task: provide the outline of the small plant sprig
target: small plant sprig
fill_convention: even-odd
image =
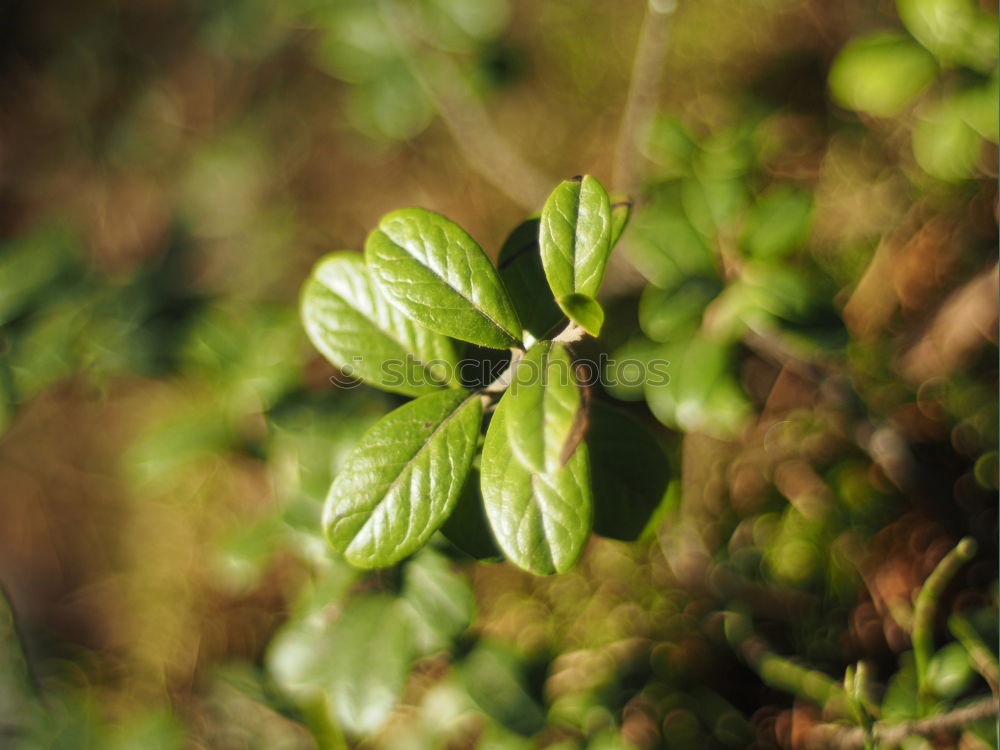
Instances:
[[[564,572],[576,563],[594,523],[594,484],[607,485],[609,472],[629,472],[628,460],[593,461],[585,437],[590,419],[588,392],[575,373],[572,344],[586,335],[598,336],[605,316],[596,298],[611,251],[628,219],[628,201],[614,202],[597,179],[585,175],[562,182],[547,199],[539,217],[518,226],[501,250],[498,271],[474,239],[451,220],[426,209],[409,208],[387,213],[367,238],[363,262],[355,253],[337,252],[320,260],[302,293],[302,318],[311,341],[336,366],[373,386],[417,397],[377,422],[360,440],[330,489],[322,521],[327,540],[349,562],[364,569],[391,566],[418,550],[446,523],[476,484],[474,464],[480,452],[478,486],[490,531],[503,555],[522,569],[541,575]],[[472,391],[462,386],[456,340],[511,353],[510,364],[497,379]],[[644,472],[657,475],[665,465],[652,437],[603,407],[593,415],[627,447],[653,465]],[[653,506],[662,498],[667,477],[642,487],[620,475],[622,512],[629,512],[629,500]],[[482,425],[488,413],[493,413],[480,451]]]

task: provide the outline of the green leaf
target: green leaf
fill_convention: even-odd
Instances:
[[[493,416],[483,449],[481,470],[482,492],[486,514],[498,543],[508,559],[527,571],[540,575],[565,572],[577,561],[589,534],[592,512],[588,454],[585,443],[581,443],[567,462],[554,473],[535,473],[524,466],[512,452],[508,435],[507,414],[510,398],[505,394]]]
[[[597,179],[588,175],[563,182],[550,194],[542,210],[539,239],[543,265],[548,282],[557,300],[573,293],[595,298],[602,281],[611,246],[612,225],[610,200],[606,191]]]
[[[631,214],[632,202],[628,196],[623,194],[619,194],[610,197],[611,203],[611,227],[610,248],[614,248],[624,231],[627,225]]]
[[[557,342],[543,341],[535,344],[517,364],[508,394],[504,399],[507,403],[510,445],[520,462],[531,471],[553,473],[559,470],[580,443],[585,426],[581,393],[575,378],[572,359],[565,344]]]
[[[692,170],[692,161],[698,150],[697,144],[689,131],[677,117],[661,116],[655,118],[651,124],[647,141],[644,145],[644,153],[660,167],[659,172],[666,177],[674,177],[690,174]]]
[[[900,668],[889,680],[881,706],[883,720],[895,722],[918,718],[917,679],[912,650],[902,653],[899,659]]]
[[[482,415],[480,396],[456,389],[426,395],[391,412],[367,431],[353,451],[331,487],[324,511],[324,528],[329,542],[351,563],[360,567],[371,568],[391,565],[420,548],[445,520],[454,506],[475,454]]]
[[[639,321],[641,329],[650,339],[660,342],[669,342],[683,335],[691,336],[691,331],[699,325],[706,307],[723,290],[723,284],[716,276],[693,275],[686,278],[680,283],[664,290],[652,284],[643,289],[639,304]]]
[[[487,715],[503,726],[524,735],[533,735],[545,727],[546,721],[544,709],[530,693],[525,666],[511,649],[503,644],[482,642],[470,653],[459,668],[469,695]]]
[[[625,541],[633,541],[638,538],[663,498],[669,481],[669,472],[667,459],[657,440],[643,424],[626,412],[596,401],[591,404],[587,442],[590,455],[592,484],[595,506],[594,531],[600,535]]]
[[[937,72],[937,66],[932,56],[903,33],[881,32],[855,39],[842,50],[834,62],[829,77],[829,83],[832,95],[843,106],[880,117],[894,117],[906,109],[933,80]]]
[[[765,193],[748,212],[741,241],[742,248],[752,256],[767,259],[780,258],[799,248],[807,237],[812,222],[813,200],[809,193],[784,186],[780,186]]]
[[[303,289],[301,300],[301,315],[307,333],[314,346],[332,363],[346,374],[383,389],[414,396],[432,392],[447,384],[457,369],[457,356],[448,338],[419,326],[393,307],[374,284],[361,257],[355,253],[345,251],[331,254],[320,260]]]
[[[570,294],[557,300],[559,305],[569,319],[581,326],[589,335],[598,337],[603,326],[605,315],[602,307],[595,299],[581,294]]]
[[[327,636],[332,646],[329,659],[320,658],[321,654],[313,652],[313,660],[325,673],[325,695],[334,716],[351,734],[360,735],[374,732],[382,726],[401,696],[409,669],[412,645],[409,623],[400,609],[400,601],[388,595],[370,595],[351,598]]]
[[[468,578],[453,568],[450,562],[440,553],[426,546],[405,567],[403,573],[403,598],[413,614],[415,641],[420,653],[427,654],[448,648],[452,640],[466,630],[471,623],[475,601]]]
[[[553,296],[546,279],[539,248],[539,219],[529,219],[515,228],[500,250],[498,265],[501,278],[508,291],[525,329],[537,339],[542,338],[563,319],[563,314]]]
[[[457,548],[474,559],[482,561],[497,561],[503,558],[493,537],[484,511],[480,486],[480,475],[478,470],[474,468],[468,477],[453,511],[440,529],[443,535]]]
[[[438,214],[421,208],[409,208],[388,213],[368,236],[365,247],[366,260],[377,284],[395,306],[414,321],[436,332],[481,345],[502,349],[517,345],[520,341],[522,327],[503,283],[483,250],[460,226]]]
[[[928,664],[927,671],[927,682],[934,694],[938,697],[944,699],[954,699],[963,693],[972,683],[974,676],[970,663],[969,655],[963,644],[956,642],[951,642],[940,649],[935,653]]]
[[[657,419],[667,425],[689,431],[700,430],[719,437],[730,437],[741,428],[747,416],[748,408],[747,400],[733,375],[732,350],[726,343],[698,336],[690,340],[664,347],[659,356],[670,363],[669,370],[676,375],[667,380],[647,381],[645,385],[645,395],[650,409]]]
[[[680,282],[686,276],[691,274],[718,275],[714,251],[703,236],[680,209],[678,200],[671,200],[666,196],[652,201],[647,209],[636,215],[628,248],[630,259],[647,279],[662,287],[670,287]]]

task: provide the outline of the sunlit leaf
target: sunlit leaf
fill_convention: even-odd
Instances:
[[[498,543],[508,559],[529,572],[542,575],[566,571],[577,561],[590,530],[592,509],[588,455],[585,443],[581,443],[566,463],[553,473],[535,473],[524,466],[516,457],[510,445],[508,419],[509,396],[505,394],[493,416],[483,449],[481,469],[482,491],[486,514]]]
[[[599,181],[591,176],[585,176],[562,182],[549,196],[542,210],[539,239],[544,270],[553,294],[558,299],[574,293],[595,297],[602,281],[611,246],[612,221],[609,196]]]
[[[329,360],[346,374],[381,388],[414,396],[436,391],[456,376],[457,358],[452,344],[446,337],[428,330],[410,320],[386,300],[372,281],[361,257],[354,253],[344,252],[328,255],[318,263],[303,289],[301,301],[301,314],[306,331],[314,345]]]
[[[480,397],[463,390],[448,390],[424,396],[391,412],[366,432],[335,479],[326,502],[323,523],[328,541],[353,564],[367,568],[391,565],[417,550],[439,528],[454,506],[469,470],[477,447],[482,411]]]
[[[417,323],[439,333],[485,346],[507,348],[520,342],[521,324],[501,279],[480,246],[457,224],[438,214],[424,209],[410,208],[392,212],[383,217],[376,229],[369,234],[365,247],[366,260],[379,287],[395,306]]]
[[[583,422],[581,393],[575,378],[572,359],[565,344],[548,341],[535,343],[516,365],[513,380],[505,397],[510,444],[521,463],[533,473],[554,473],[560,469],[582,439]]]

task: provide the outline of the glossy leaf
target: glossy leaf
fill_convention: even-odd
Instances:
[[[639,537],[664,497],[670,475],[668,460],[657,440],[643,424],[623,410],[595,401],[590,407],[590,423],[587,435],[595,509],[594,530],[600,535],[625,541],[633,541]]]
[[[561,467],[580,441],[584,427],[581,393],[575,378],[572,359],[564,343],[543,341],[535,344],[517,364],[509,391],[504,399],[507,403],[511,447],[523,465],[533,472],[555,472]]]
[[[361,439],[332,485],[324,511],[324,527],[328,540],[351,564],[367,568],[388,566],[416,551],[441,525],[453,508],[471,465],[477,445],[482,413],[480,397],[463,390],[448,390],[424,396],[393,411],[373,426]]]
[[[314,345],[327,359],[346,374],[383,389],[415,396],[432,392],[447,384],[457,369],[457,357],[449,338],[417,325],[389,303],[372,281],[367,268],[359,255],[347,251],[331,254],[320,260],[303,289],[301,300],[301,314],[307,334]]]
[[[497,272],[479,245],[457,224],[434,212],[418,208],[409,208],[388,213],[369,235],[365,247],[366,260],[377,284],[395,306],[414,321],[436,332],[473,343],[500,349],[516,345],[520,340],[522,327],[509,296]]]
[[[515,228],[500,250],[498,265],[500,276],[508,291],[525,329],[536,339],[542,338],[563,320],[563,313],[556,303],[545,276],[539,248],[539,219],[529,219]]]
[[[588,175],[581,178],[564,181],[550,194],[542,210],[539,239],[543,265],[548,282],[556,299],[575,293],[595,297],[602,281],[611,246],[612,225],[610,200],[606,191],[598,180]]]
[[[577,561],[589,534],[592,517],[592,502],[588,456],[585,442],[581,443],[566,463],[553,473],[534,473],[519,461],[510,446],[508,426],[509,396],[505,395],[493,416],[483,449],[481,471],[482,491],[485,510],[496,540],[508,559],[527,571],[540,575],[565,572]]]
[[[571,294],[560,298],[557,303],[570,320],[579,325],[589,334],[595,337],[599,335],[604,323],[605,314],[600,304],[594,298],[581,294]]]

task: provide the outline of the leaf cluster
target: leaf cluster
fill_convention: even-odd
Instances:
[[[597,337],[605,316],[597,297],[610,253],[627,220],[628,202],[613,203],[599,180],[589,175],[564,181],[551,193],[538,218],[516,228],[501,251],[499,271],[470,234],[442,215],[422,208],[399,209],[384,216],[365,242],[364,261],[347,251],[321,258],[303,289],[301,308],[305,328],[316,348],[345,373],[377,387],[417,398],[387,415],[363,435],[330,489],[322,521],[329,543],[352,564],[369,569],[392,565],[420,549],[439,528],[460,547],[481,558],[501,554],[523,569],[541,575],[567,571],[577,561],[595,521],[594,486],[624,488],[622,503],[646,518],[664,495],[666,463],[653,437],[630,417],[601,406],[595,423],[603,431],[596,456],[588,447],[589,391],[577,375],[572,344],[586,333]],[[506,370],[496,380],[475,390],[461,386],[460,342],[512,352]],[[602,511],[610,536],[642,531]],[[638,483],[626,475],[643,471],[651,480]],[[621,460],[623,442],[637,459]],[[485,439],[479,446],[485,417],[489,419]]]

